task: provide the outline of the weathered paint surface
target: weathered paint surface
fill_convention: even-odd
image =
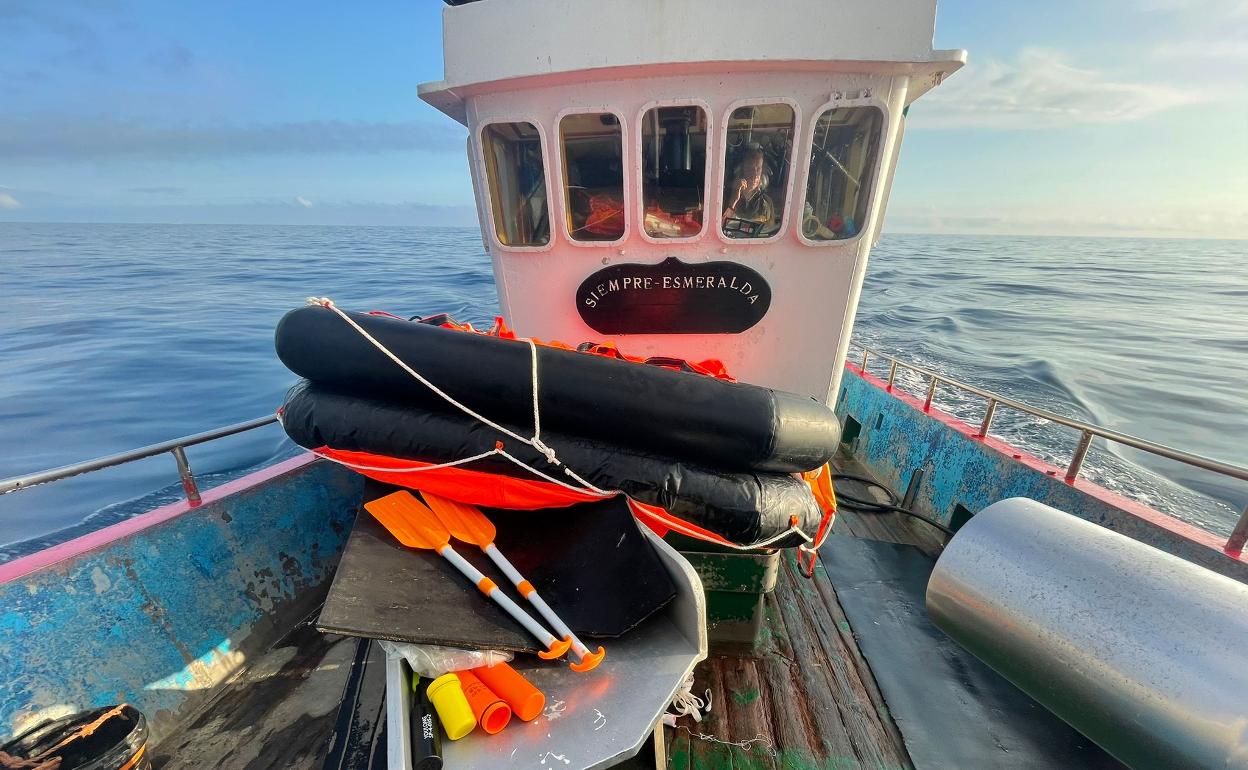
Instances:
[[[924,411],[920,400],[899,391],[888,391],[884,382],[848,364],[836,410],[840,418],[850,415],[863,426],[855,447],[855,458],[865,464],[880,480],[898,490],[904,490],[915,468],[924,469],[915,508],[947,524],[957,503],[975,512],[998,500],[1018,496],[1031,498],[1239,580],[1248,583],[1248,562],[1222,551],[1223,539],[1083,480],[1068,483],[1063,477],[1065,471],[993,438],[977,439],[978,426],[972,427],[934,408]]]
[[[224,493],[205,492],[203,505],[193,509],[180,502],[122,524],[110,540],[106,530],[57,547],[57,562],[35,553],[26,564],[10,563],[0,581],[0,737],[49,715],[127,700],[145,713],[157,742],[247,659],[259,653],[314,607],[334,570],[363,486],[358,477],[330,463],[301,461],[284,463],[230,484]]]

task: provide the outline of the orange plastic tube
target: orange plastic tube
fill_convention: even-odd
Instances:
[[[496,734],[506,727],[511,718],[512,709],[471,671],[461,671],[456,673],[462,683],[463,691],[479,724],[487,734]]]
[[[531,721],[541,714],[544,707],[544,695],[518,672],[504,661],[493,666],[474,669],[470,672],[506,702],[517,717],[524,721]]]

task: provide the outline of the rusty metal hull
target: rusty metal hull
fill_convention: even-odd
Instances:
[[[178,502],[37,554],[0,565],[0,736],[49,717],[119,701],[133,703],[149,718],[154,744],[216,693],[216,688],[318,606],[335,567],[361,492],[361,479],[336,466],[301,456],[204,493],[201,506]]]
[[[1248,584],[1248,554],[1227,549],[1225,539],[1115,494],[1087,480],[1065,481],[1061,467],[1051,466],[994,437],[978,436],[979,426],[968,425],[934,407],[924,410],[923,397],[913,397],[848,363],[835,411],[846,425],[845,439],[854,455],[877,479],[900,492],[917,478],[913,508],[945,525],[954,522],[959,507],[974,513],[1004,498],[1024,497],[1041,502]]]
[[[937,563],[927,587],[927,609],[935,625],[1049,709],[1132,768],[1248,768],[1248,586],[1032,500],[1014,498],[991,505],[975,516],[952,540]]]

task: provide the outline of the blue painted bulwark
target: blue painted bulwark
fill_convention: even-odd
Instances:
[[[122,701],[134,704],[148,717],[154,742],[160,740],[239,668],[243,661],[258,654],[317,606],[327,588],[354,515],[362,487],[361,478],[333,464],[317,461],[277,475],[261,472],[253,485],[153,526],[0,585],[0,737],[51,716]]]
[[[1193,529],[1152,510],[1132,512],[1124,499],[1122,508],[1114,504],[1116,497],[1083,480],[1074,486],[1062,478],[1022,463],[988,443],[958,430],[862,377],[855,367],[847,366],[836,411],[843,423],[849,418],[863,427],[851,446],[855,458],[867,466],[876,477],[896,490],[904,490],[915,468],[924,470],[914,508],[947,525],[958,503],[974,513],[997,501],[1013,497],[1028,497],[1246,583],[1248,580],[1248,564],[1227,555],[1211,544],[1215,539],[1211,534],[1204,543],[1188,538],[1182,531]]]

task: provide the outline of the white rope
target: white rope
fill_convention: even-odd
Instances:
[[[538,353],[536,345],[532,339],[525,338],[529,345],[531,356],[531,387],[534,430],[532,440],[532,446],[546,457],[547,461],[553,464],[558,464],[554,450],[541,441],[540,434],[541,428],[540,417],[538,368]]]
[[[521,467],[548,481],[577,492],[603,497],[611,497],[621,492],[603,490],[587,482],[583,482],[583,487],[574,486],[562,481],[526,464],[503,449],[496,449],[495,451]],[[571,473],[579,482],[579,477]]]
[[[392,352],[326,297],[307,297],[306,304],[321,306],[333,311],[376,348],[410,375],[453,406],[482,423],[533,448],[551,464],[562,468],[563,472],[581,486],[574,486],[534,468],[500,447],[474,456],[445,463],[415,468],[385,468],[360,465],[314,452],[318,456],[357,470],[377,472],[412,473],[457,466],[499,454],[522,468],[548,481],[573,491],[600,497],[607,497],[624,493],[620,490],[604,490],[589,482],[559,460],[554,450],[541,440],[538,358],[537,346],[532,339],[524,338],[530,347],[531,361],[531,387],[534,431],[532,438],[527,438],[485,417],[455,399],[427,379]],[[804,541],[798,548],[809,552],[815,540],[793,523],[789,528],[770,538],[748,545],[740,545],[722,538],[714,542],[739,551],[749,551],[765,548],[794,534]],[[675,521],[661,519],[663,525],[683,534],[700,540],[703,536]],[[812,550],[817,550],[823,543],[830,531],[829,526]]]
[[[392,352],[347,314],[336,306],[330,298],[308,297],[307,304],[325,307],[333,311],[375,347],[409,374],[453,406],[488,426],[533,448],[545,457],[549,463],[563,468],[564,473],[582,486],[577,488],[536,469],[503,450],[495,450],[482,456],[498,453],[506,457],[511,461],[541,477],[566,488],[599,496],[610,496],[616,492],[602,490],[581,477],[559,460],[554,449],[542,442],[540,436],[540,385],[538,373],[538,355],[536,344],[530,339],[525,339],[530,348],[531,360],[531,387],[534,422],[534,437],[527,438],[487,418],[458,401],[431,382]]]
[[[481,422],[509,436],[529,445],[533,445],[532,441],[492,421],[456,400],[409,366],[339,308],[328,298],[309,297],[306,301],[310,305],[318,305],[332,310],[375,347],[409,374],[452,405]]]
[[[802,530],[791,524],[789,528],[767,539],[746,545],[737,544],[722,538],[714,541],[718,545],[740,551],[749,551],[765,548],[786,538],[790,535],[796,535],[806,542],[798,546],[799,550],[811,550],[807,544],[815,541]],[[706,539],[701,533],[687,527],[680,520],[663,518],[655,516],[662,525],[681,534],[697,539]],[[831,530],[829,526],[814,548],[821,547]],[[634,509],[635,514],[639,512],[643,516],[654,516],[643,509]]]
[[[753,750],[754,743],[760,744],[764,752],[773,757],[778,754],[767,737],[760,733],[753,738],[736,741],[730,741],[719,738],[715,735],[692,731],[685,725],[677,725],[677,729],[683,730],[693,738],[707,742],[737,748],[749,752]]]
[[[671,727],[676,727],[676,720],[684,716],[692,716],[695,722],[701,722],[704,713],[709,714],[712,708],[712,696],[709,687],[705,692],[705,699],[693,694],[694,675],[691,671],[682,682],[680,688],[673,697],[669,707],[671,710],[664,714],[663,722]]]
[[[710,689],[705,690],[705,699],[693,694],[694,675],[690,673],[682,683],[681,688],[673,698],[669,708],[673,709],[663,714],[661,723],[679,730],[683,730],[693,738],[704,741],[737,748],[749,752],[753,751],[754,744],[761,744],[763,751],[772,756],[776,756],[776,752],[767,736],[760,733],[752,738],[735,741],[722,739],[712,734],[697,732],[682,724],[677,724],[677,720],[685,716],[691,716],[696,723],[701,723],[704,715],[712,711],[712,695]]]
[[[499,449],[492,450],[469,457],[443,463],[417,467],[390,468],[386,467],[365,465],[334,457],[312,449],[311,452],[317,456],[357,471],[363,471],[393,473],[414,473],[458,466],[499,454]]]
[[[501,456],[515,464],[548,481],[578,493],[607,497],[617,494],[616,492],[605,491],[595,488],[587,489],[571,485],[528,465],[504,450],[496,449],[461,459],[418,467],[388,467],[367,465],[332,456],[314,449],[308,450],[318,457],[357,471],[392,473],[416,473],[458,466],[495,456]]]

